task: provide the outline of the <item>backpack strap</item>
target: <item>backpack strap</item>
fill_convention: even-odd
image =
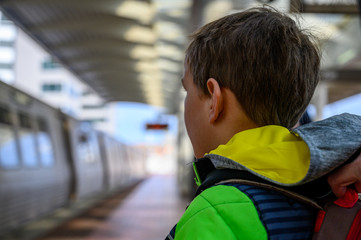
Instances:
[[[349,240],[361,240],[361,196],[351,189],[347,190],[353,192],[352,205],[348,199],[345,203],[339,204],[340,199],[336,201],[333,201],[337,199],[333,194],[327,182],[326,176],[303,185],[292,187],[284,187],[268,181],[257,176],[247,171],[228,169],[216,169],[209,158],[202,158],[193,163],[197,180],[200,185],[196,192],[196,196],[206,189],[213,186],[230,183],[236,183],[244,185],[250,185],[275,191],[299,202],[304,203],[318,210],[318,214],[316,219],[314,233],[311,240],[321,240],[325,239],[334,240],[344,239]]]
[[[258,184],[268,188],[272,188],[276,190],[288,192],[299,196],[305,199],[307,198],[311,201],[315,203],[319,206],[323,206],[325,202],[332,200],[336,200],[335,196],[332,192],[330,186],[328,185],[326,176],[323,177],[311,182],[302,185],[289,187],[284,186],[280,186],[272,182],[270,182],[253,174],[250,172],[244,170],[228,169],[216,169],[213,164],[209,158],[202,158],[196,160],[193,164],[194,169],[196,174],[196,181],[200,184],[196,192],[195,197],[199,194],[204,190],[221,182],[232,180],[246,180],[249,182],[254,182]]]
[[[345,197],[336,201],[327,203],[323,206],[324,210],[320,210],[318,213],[315,224],[314,232],[312,240],[322,240],[326,239],[331,240],[337,240],[341,239],[350,240],[361,240],[361,206],[360,195],[358,195],[354,189],[348,189],[345,196],[349,195],[353,195],[353,200],[347,199],[345,205],[339,203],[340,200],[344,201]]]
[[[316,209],[321,210],[323,209],[318,203],[309,198],[299,194],[283,188],[272,185],[267,183],[263,183],[250,180],[238,179],[227,179],[229,180],[222,181],[216,184],[215,185],[215,186],[230,183],[235,183],[243,185],[247,185],[254,186],[278,192],[283,195],[287,197],[295,200],[301,203],[307,204],[308,205]]]

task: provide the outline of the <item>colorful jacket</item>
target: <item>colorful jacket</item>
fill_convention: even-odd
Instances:
[[[361,117],[349,114],[343,114],[325,120],[301,126],[292,131],[279,126],[266,126],[237,133],[227,144],[221,145],[216,149],[205,155],[216,169],[232,169],[245,170],[257,176],[280,186],[297,186],[320,178],[346,162],[361,146]],[[200,193],[191,203],[178,223],[172,230],[166,239],[205,239],[209,240],[216,239],[309,239],[312,235],[316,211],[308,205],[297,202],[277,192],[257,187],[231,183],[218,185],[208,188]]]

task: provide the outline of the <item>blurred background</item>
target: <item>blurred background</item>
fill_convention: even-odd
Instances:
[[[314,121],[345,112],[361,115],[361,46],[360,1],[354,0],[172,0],[82,0],[77,1],[65,0],[0,0],[0,81],[5,83],[2,101],[0,107],[9,99],[4,94],[15,89],[29,98],[45,103],[51,108],[59,110],[66,116],[87,124],[99,134],[103,134],[141,153],[143,170],[141,176],[145,177],[162,175],[174,180],[174,186],[183,196],[192,193],[192,175],[189,164],[193,159],[193,153],[183,124],[183,102],[185,94],[181,86],[184,52],[188,42],[188,35],[194,30],[208,22],[225,15],[252,7],[267,4],[289,14],[303,26],[313,32],[320,40],[319,44],[322,52],[321,81],[307,111],[310,117]],[[0,174],[0,181],[10,163],[6,162],[7,157],[2,155]],[[6,231],[22,226],[26,220],[12,225]],[[0,190],[6,195],[5,187],[1,187],[7,184],[5,180],[0,183]],[[0,147],[4,147],[8,138],[3,137],[0,143]],[[182,211],[173,216],[174,225]],[[52,142],[55,152],[58,145]],[[20,111],[26,111],[26,107]]]
[[[1,1],[1,6],[4,10],[0,15],[0,80],[12,85],[80,120],[90,122],[95,128],[110,134],[120,140],[133,145],[140,145],[152,152],[149,161],[156,161],[153,155],[166,154],[175,154],[180,124],[182,128],[182,108],[183,94],[180,83],[183,69],[183,55],[187,42],[187,36],[196,28],[223,15],[265,3],[291,14],[298,11],[302,13],[296,17],[306,29],[310,29],[319,37],[323,54],[322,63],[322,79],[308,112],[313,120],[320,119],[344,112],[361,114],[361,52],[360,19],[356,0],[314,0],[295,1],[289,0],[258,1],[254,0],[225,0],[193,1],[189,0],[109,1],[43,1]],[[151,172],[174,172],[176,164],[166,164],[162,163],[159,167],[147,166]],[[168,129],[159,131],[145,128],[148,123],[157,123],[160,121],[169,125]]]

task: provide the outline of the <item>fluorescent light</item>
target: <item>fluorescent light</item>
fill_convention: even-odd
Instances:
[[[352,59],[357,55],[357,51],[354,49],[350,49],[344,52],[339,56],[338,56],[337,60],[338,64],[343,65],[350,61]]]
[[[142,89],[146,97],[149,104],[157,106],[164,106],[162,86],[161,75],[157,73],[153,74],[143,74],[139,76],[138,81],[141,82]]]
[[[149,3],[138,1],[123,1],[116,9],[116,13],[118,16],[131,18],[139,21],[145,24],[149,24],[152,20],[154,17],[155,12],[154,5],[149,4]]]
[[[139,42],[151,44],[154,43],[156,38],[152,28],[146,27],[136,26],[132,26],[130,29],[125,32],[123,37],[124,37],[125,40],[133,42]]]
[[[155,24],[155,28],[157,32],[158,38],[170,40],[176,40],[180,38],[186,40],[184,30],[183,28],[179,26],[179,24],[173,22],[161,21]]]
[[[156,61],[140,61],[136,63],[135,66],[136,71],[142,72],[155,71],[159,70],[159,67]]]
[[[135,46],[130,52],[130,57],[136,59],[140,59],[155,58],[157,57],[157,53],[154,47],[144,46]]]
[[[175,60],[182,61],[183,61],[184,57],[184,50],[177,47],[173,45],[168,45],[165,44],[157,46],[157,50],[158,50],[160,56],[167,57],[168,57]]]

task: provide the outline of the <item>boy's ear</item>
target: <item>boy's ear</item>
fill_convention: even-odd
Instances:
[[[209,93],[211,97],[210,101],[209,114],[209,122],[214,124],[219,117],[223,109],[223,97],[220,86],[219,86],[218,82],[214,78],[210,78],[207,82],[207,86]]]

